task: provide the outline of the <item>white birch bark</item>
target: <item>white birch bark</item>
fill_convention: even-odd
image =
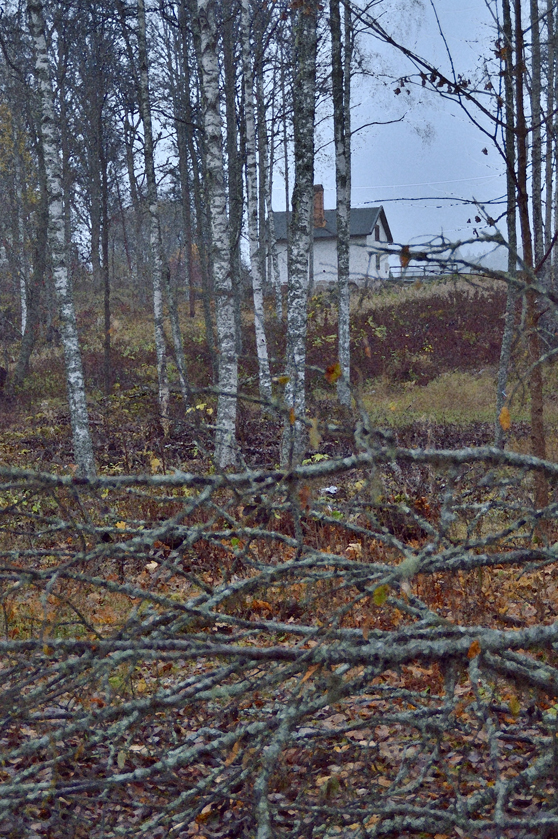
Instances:
[[[276,317],[281,321],[283,316],[282,293],[276,235],[272,202],[272,188],[274,165],[274,148],[273,141],[270,146],[266,125],[261,135],[265,138],[265,145],[260,154],[265,171],[265,201],[267,217],[267,232],[270,264],[269,273],[274,291]],[[257,80],[257,95],[263,97],[264,95],[262,73],[260,69]],[[271,124],[275,124],[274,99],[272,99]]]
[[[306,443],[306,415],[305,382],[309,254],[312,244],[311,213],[313,206],[315,96],[317,31],[317,1],[311,0],[293,11],[294,21],[293,121],[294,137],[295,180],[292,202],[291,235],[291,250],[289,264],[287,318],[287,346],[285,399],[287,414],[281,445],[281,463],[285,466],[297,463],[304,454]]]
[[[150,248],[153,294],[155,339],[157,363],[160,419],[165,435],[168,431],[169,421],[169,390],[164,329],[163,272],[164,259],[159,218],[157,190],[154,161],[153,135],[148,74],[148,63],[146,37],[145,0],[138,0],[137,9],[137,23],[138,49],[140,69],[138,80],[138,89],[140,109],[144,134],[144,159],[145,163],[150,231]]]
[[[250,9],[249,0],[241,0],[242,45],[246,159],[245,165],[248,229],[253,297],[257,356],[258,360],[260,397],[264,405],[269,405],[272,398],[272,391],[267,342],[265,330],[264,315],[263,281],[261,270],[261,253],[258,224],[258,206],[254,85],[251,58],[250,35]]]
[[[235,326],[233,292],[230,272],[229,237],[223,162],[223,144],[219,84],[219,70],[215,16],[215,0],[197,0],[197,7],[201,40],[200,71],[203,100],[206,157],[207,190],[209,198],[213,283],[216,302],[216,317],[219,348],[218,373],[218,398],[215,455],[216,464],[221,468],[234,464],[236,460],[236,424],[238,368],[235,339]]]
[[[61,335],[64,353],[69,411],[71,422],[75,460],[81,477],[93,477],[96,473],[90,432],[83,371],[74,304],[68,272],[67,262],[62,174],[59,138],[56,127],[53,90],[50,73],[45,33],[43,3],[39,0],[27,0],[30,29],[35,49],[35,74],[41,109],[41,135],[44,153],[48,199],[49,225],[49,238],[53,278],[59,310]]]
[[[332,61],[332,86],[336,179],[337,258],[338,264],[338,353],[341,375],[337,383],[337,391],[340,404],[346,407],[351,406],[350,373],[350,300],[349,277],[350,213],[350,128],[347,124],[350,112],[346,105],[350,90],[350,69],[346,66],[351,62],[343,62],[343,49],[341,31],[340,0],[330,0],[330,18]],[[345,43],[345,50],[350,53],[350,23],[345,29],[345,38],[349,39],[349,43]],[[348,6],[345,10],[345,15],[351,15]]]

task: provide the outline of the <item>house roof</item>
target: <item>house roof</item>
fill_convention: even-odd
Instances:
[[[371,234],[379,220],[387,234],[388,242],[394,242],[383,207],[378,207],[352,208],[350,222],[350,237],[367,236]],[[324,227],[314,227],[314,239],[323,239],[336,238],[337,234],[336,215],[336,210],[325,210],[324,215],[326,223]],[[274,212],[275,232],[277,241],[286,240],[287,212]]]

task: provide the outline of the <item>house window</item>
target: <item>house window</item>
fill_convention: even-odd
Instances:
[[[375,260],[376,262],[376,270],[379,271],[381,270],[381,256],[380,254],[376,254]]]
[[[379,225],[375,225],[374,233],[375,237],[375,241],[380,241],[380,227]]]

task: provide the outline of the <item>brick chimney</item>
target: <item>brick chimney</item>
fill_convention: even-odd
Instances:
[[[319,184],[314,185],[314,227],[319,228],[323,228],[326,226],[326,222],[324,212],[324,190],[323,185]]]

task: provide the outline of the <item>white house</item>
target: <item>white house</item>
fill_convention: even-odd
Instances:
[[[383,207],[351,208],[350,227],[350,246],[349,259],[350,281],[360,286],[365,285],[367,281],[386,279],[389,275],[388,256],[382,252],[382,247],[393,242],[392,236]],[[335,210],[324,210],[323,201],[323,185],[314,185],[314,225],[313,274],[315,283],[331,283],[337,281],[337,235]],[[287,225],[291,215],[284,212],[274,212],[274,218],[281,283],[286,284],[288,279],[287,264]]]

